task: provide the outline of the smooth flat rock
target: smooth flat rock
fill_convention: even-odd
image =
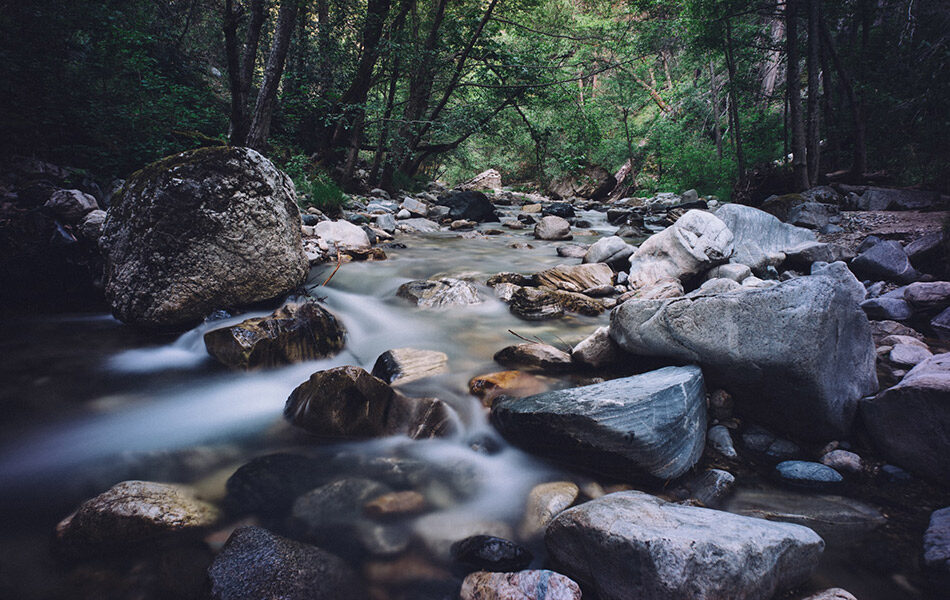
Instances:
[[[443,352],[410,348],[396,348],[385,352],[378,357],[372,370],[373,375],[393,385],[403,384],[448,372],[448,356]]]
[[[510,442],[529,451],[578,467],[622,478],[646,474],[663,480],[680,476],[698,460],[704,447],[706,420],[703,378],[698,366],[669,367],[648,373],[587,386],[549,392],[521,399],[499,398],[492,404],[491,421]]]
[[[459,600],[581,600],[581,590],[576,583],[564,575],[548,570],[528,570],[512,573],[499,573],[479,572],[471,573],[464,579],[460,593]]]
[[[641,492],[620,492],[601,497],[561,513],[549,526],[545,540],[548,551],[560,570],[580,582],[590,585],[599,598],[606,600],[732,599],[739,600],[766,600],[778,592],[803,582],[817,566],[825,543],[810,529],[798,525],[771,522],[709,509],[673,504]]]
[[[342,251],[359,250],[365,251],[369,249],[371,245],[368,235],[362,227],[344,220],[328,221],[319,222],[314,228],[314,233],[332,248]]]
[[[601,239],[594,243],[590,247],[583,255],[583,263],[605,263],[615,270],[626,270],[629,266],[629,259],[637,248],[629,244],[618,236],[609,236]]]
[[[779,462],[774,468],[779,481],[791,486],[807,489],[832,489],[843,481],[843,477],[834,469],[821,463],[797,460]]]
[[[614,274],[608,265],[599,262],[595,263],[576,265],[561,265],[539,272],[535,276],[539,286],[548,286],[558,289],[571,292],[582,292],[586,289],[605,285],[612,286],[614,279]]]

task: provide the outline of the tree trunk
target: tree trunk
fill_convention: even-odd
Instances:
[[[771,44],[761,70],[762,74],[762,79],[760,91],[759,110],[765,111],[773,94],[778,80],[778,75],[781,64],[782,53],[780,47],[785,35],[785,23],[779,15],[772,21],[770,29],[770,40]],[[780,12],[784,9],[784,4],[777,4],[776,10]]]
[[[273,41],[266,65],[246,142],[246,146],[259,150],[263,150],[269,135],[272,115],[295,21],[298,10],[298,0],[283,0],[278,11],[277,22]]]
[[[798,4],[800,0],[786,0],[787,62],[787,93],[789,105],[789,118],[791,129],[791,141],[793,180],[793,190],[798,191],[803,191],[809,187],[807,163],[806,158],[806,142],[805,127],[802,113],[797,25]]]
[[[817,185],[819,175],[820,163],[819,98],[820,91],[819,84],[820,57],[819,52],[819,0],[808,0],[808,36],[807,45],[808,51],[807,58],[808,80],[807,113],[807,130],[806,134],[807,150],[807,165],[809,188]]]
[[[736,66],[733,52],[731,23],[727,19],[726,26],[725,53],[728,73],[729,75],[729,87],[728,89],[731,126],[735,148],[739,183],[745,179],[745,161],[742,143],[740,123],[736,91]]]
[[[231,98],[231,106],[229,130],[229,144],[237,146],[245,145],[250,123],[250,116],[247,110],[252,86],[254,65],[256,60],[260,37],[265,15],[263,0],[254,0],[251,4],[251,16],[248,24],[243,50],[239,56],[237,30],[241,15],[232,0],[226,0],[225,7],[224,29]]]
[[[720,109],[719,88],[714,67],[714,62],[710,60],[709,65],[712,112],[713,130],[717,153],[717,157],[721,160],[723,156],[722,133],[720,123]]]
[[[825,134],[828,144],[830,160],[826,159],[830,172],[837,170],[840,151],[838,137],[832,128],[833,120],[832,100],[833,88],[831,69],[828,62],[829,56],[827,45],[819,31],[820,44],[819,48],[822,76],[822,105]],[[823,22],[823,15],[819,14],[819,23]]]
[[[867,170],[866,137],[866,128],[863,107],[855,92],[853,84],[836,51],[826,23],[821,23],[820,27],[822,39],[838,74],[852,113],[854,134],[853,147],[853,158],[851,172],[852,178],[856,180],[862,179]]]

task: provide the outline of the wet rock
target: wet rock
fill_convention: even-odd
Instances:
[[[385,430],[387,434],[404,434],[413,439],[425,439],[450,436],[458,431],[459,418],[454,409],[442,400],[433,398],[408,398],[396,392],[386,421]]]
[[[509,308],[512,314],[522,319],[531,321],[546,320],[562,317],[565,312],[575,312],[590,316],[596,316],[603,312],[606,308],[603,302],[591,298],[579,293],[569,292],[547,288],[536,288],[524,287],[513,291],[510,301]]]
[[[934,356],[928,349],[912,344],[901,344],[894,345],[888,355],[889,360],[894,364],[902,367],[909,368],[914,366]]]
[[[345,330],[335,316],[314,301],[296,304],[287,304],[268,316],[250,319],[235,325],[207,332],[203,337],[207,351],[221,363],[233,368],[249,369],[295,363],[338,354],[344,347]]]
[[[392,234],[396,231],[396,222],[394,216],[390,214],[384,214],[376,217],[375,222],[378,227],[387,233]]]
[[[795,460],[804,456],[803,450],[795,443],[778,437],[766,429],[752,424],[742,434],[743,447],[756,458],[767,462],[776,463],[784,461]]]
[[[131,549],[143,549],[156,542],[173,537],[186,538],[198,536],[217,521],[220,514],[217,508],[196,498],[191,490],[184,486],[141,481],[126,481],[117,484],[105,492],[81,504],[77,510],[56,525],[54,547],[58,554],[72,558],[87,558],[91,556],[117,553]]]
[[[477,290],[473,284],[463,280],[451,278],[443,278],[438,280],[422,280],[412,281],[400,286],[396,292],[397,296],[408,299],[418,306],[425,308],[440,308],[450,306],[461,306],[481,303]]]
[[[854,253],[848,248],[834,244],[812,241],[808,241],[784,250],[789,265],[807,270],[812,263],[819,262],[831,263],[838,261],[849,261],[855,257]]]
[[[503,522],[482,519],[474,516],[456,512],[443,512],[427,515],[416,520],[413,526],[414,534],[433,557],[444,562],[448,562],[452,560],[451,551],[452,545],[461,540],[480,535],[508,539],[513,539],[513,533],[510,527]]]
[[[555,372],[570,370],[572,366],[571,355],[548,344],[531,342],[505,347],[492,357],[498,363],[511,368]]]
[[[523,540],[529,540],[542,534],[548,523],[558,514],[570,506],[578,499],[579,489],[575,483],[566,481],[541,483],[533,488],[527,498],[524,516],[518,528],[519,537]]]
[[[604,285],[612,286],[614,279],[612,270],[606,265],[602,263],[592,263],[577,265],[560,265],[537,273],[535,278],[539,286],[547,286],[570,292],[582,292],[586,289]]]
[[[382,523],[360,520],[356,522],[353,534],[361,549],[375,557],[391,557],[401,554],[408,548],[412,538],[409,529],[405,524],[397,523]]]
[[[920,274],[912,267],[908,258],[900,244],[894,241],[883,241],[872,246],[860,254],[851,261],[851,267],[859,276],[869,279],[883,279],[903,283],[909,283],[919,278]]]
[[[511,283],[498,283],[493,286],[493,289],[497,298],[503,302],[510,303],[516,291],[521,287]]]
[[[563,572],[592,587],[597,596],[605,600],[691,598],[766,599],[805,580],[817,566],[824,544],[813,531],[797,525],[770,522],[708,509],[668,503],[640,492],[619,492],[591,501],[561,513],[549,526],[546,535],[546,546],[552,558]]]
[[[910,319],[913,315],[913,310],[909,304],[904,300],[899,298],[885,297],[878,297],[863,301],[860,305],[869,318],[873,320],[889,320],[900,321]]]
[[[732,418],[734,407],[734,401],[731,394],[722,389],[717,389],[710,394],[709,401],[709,408],[711,416],[715,419],[724,420]]]
[[[556,252],[559,257],[568,258],[583,258],[588,251],[588,246],[576,244],[569,244],[556,247]]]
[[[795,226],[811,229],[820,229],[836,219],[840,219],[840,209],[834,205],[817,202],[805,202],[791,208],[788,215],[787,221]]]
[[[99,242],[106,260],[106,295],[116,316],[125,322],[146,326],[177,326],[197,322],[216,309],[246,305],[284,295],[294,289],[309,272],[309,262],[302,250],[300,218],[292,181],[255,150],[236,147],[214,147],[189,151],[158,161],[133,174],[113,199]]]
[[[608,327],[600,327],[589,336],[577,344],[572,350],[571,357],[575,363],[597,369],[613,364],[619,361],[622,355],[622,351],[610,337]]]
[[[463,600],[581,600],[581,591],[578,585],[568,577],[549,570],[528,570],[511,573],[474,572],[467,576],[463,582],[459,598]]]
[[[106,211],[100,210],[94,210],[87,213],[81,220],[79,224],[79,230],[84,238],[92,242],[97,243],[102,234],[104,223],[107,215]]]
[[[605,197],[616,184],[614,177],[605,169],[599,166],[588,166],[581,169],[579,173],[562,177],[551,182],[547,191],[556,199],[576,197],[597,200]]]
[[[540,214],[543,208],[542,204],[537,203],[535,204],[526,204],[521,207],[521,212],[531,214]]]
[[[333,254],[338,250],[344,252],[355,250],[368,250],[371,246],[370,240],[365,230],[361,227],[344,220],[332,221],[328,220],[318,223],[314,228],[315,234],[330,247]]]
[[[851,593],[841,588],[830,588],[804,598],[801,600],[858,600]]]
[[[799,524],[814,530],[827,542],[837,544],[851,544],[860,541],[862,537],[884,525],[887,520],[877,508],[857,500],[840,496],[773,489],[739,489],[727,503],[726,511],[768,520]]]
[[[644,474],[663,479],[675,478],[691,467],[701,456],[705,440],[706,415],[702,373],[696,366],[669,367],[641,375],[612,380],[592,385],[550,392],[520,399],[500,398],[492,406],[491,419],[496,428],[512,443],[529,451],[581,468],[626,479],[635,474]]]
[[[842,476],[836,470],[821,463],[794,460],[781,462],[775,466],[775,472],[780,481],[792,486],[808,489],[826,489],[833,488],[843,481]]]
[[[241,467],[227,480],[226,487],[227,491],[226,504],[234,513],[252,512],[266,514],[280,514],[286,512],[298,496],[318,486],[326,475],[320,463],[310,458],[298,455],[281,453],[257,457]]]
[[[547,216],[541,218],[534,228],[534,234],[535,238],[543,240],[568,240],[572,239],[570,222],[560,217],[554,216]]]
[[[912,283],[904,290],[903,297],[915,310],[922,311],[929,311],[933,310],[938,311],[950,305],[950,282],[942,281],[936,282],[918,282]]]
[[[950,480],[950,404],[947,400],[950,393],[950,353],[936,355],[918,364],[896,385],[879,393],[873,400],[861,402],[861,415],[873,442],[889,461],[934,481],[943,482]]]
[[[683,280],[728,260],[733,251],[733,236],[722,221],[710,213],[698,210],[691,210],[678,219],[674,225],[652,236],[642,243],[630,260],[630,278],[629,283],[632,288],[645,288],[667,280]]]
[[[372,370],[373,375],[393,385],[403,384],[448,372],[447,363],[449,357],[443,352],[410,348],[397,348],[385,352],[378,357]]]
[[[841,449],[836,449],[826,453],[821,457],[820,462],[825,465],[839,472],[853,475],[857,475],[863,472],[864,468],[863,462],[860,456],[852,452]]]
[[[412,233],[425,233],[438,232],[440,229],[439,224],[429,219],[423,218],[407,218],[398,222],[398,229],[405,232]],[[430,214],[431,216],[435,210],[430,210]]]
[[[712,383],[730,390],[738,404],[764,422],[807,438],[838,437],[849,430],[858,399],[877,390],[874,348],[867,319],[856,303],[864,296],[864,289],[842,263],[832,263],[811,276],[787,280],[768,289],[744,290],[666,300],[628,300],[611,313],[610,335],[626,351],[633,354],[664,357],[699,363],[706,369]]]
[[[428,207],[426,203],[414,198],[408,196],[403,198],[402,202],[399,206],[400,209],[408,210],[413,217],[426,217],[428,213]]]
[[[729,472],[719,469],[711,469],[706,472],[689,477],[683,483],[683,499],[687,498],[697,501],[708,508],[718,508],[732,492],[735,484],[735,477]]]
[[[354,572],[340,558],[319,548],[283,538],[259,527],[241,527],[234,532],[208,571],[211,587],[211,597],[215,600],[246,600],[254,598],[279,598],[283,600],[360,600],[366,598],[362,585]]]
[[[501,272],[489,277],[486,283],[489,286],[494,286],[503,283],[510,283],[519,286],[535,286],[538,284],[535,275],[525,275],[513,272]]]
[[[711,268],[704,277],[708,280],[719,278],[725,278],[737,282],[741,282],[752,275],[751,270],[747,265],[736,263],[728,263]]]
[[[379,496],[365,503],[363,507],[364,514],[375,519],[385,519],[421,513],[428,507],[425,497],[417,491],[410,490],[408,491],[393,492]]]
[[[738,455],[734,447],[731,435],[728,429],[721,425],[717,425],[710,428],[707,434],[707,443],[717,452],[726,458],[735,459]]]
[[[943,311],[931,320],[930,325],[936,336],[940,339],[945,341],[950,340],[950,308]]]
[[[615,270],[626,270],[629,266],[629,259],[637,248],[625,242],[620,236],[609,236],[603,238],[592,244],[588,250],[582,255],[583,263],[605,263]]]
[[[526,568],[533,559],[531,552],[524,547],[506,539],[485,535],[476,535],[458,541],[452,544],[450,552],[453,560],[473,570],[496,572],[519,571]]]
[[[471,179],[459,185],[458,188],[463,191],[474,190],[482,190],[486,189],[499,190],[502,186],[502,180],[501,175],[496,169],[489,169],[480,173]]]
[[[478,376],[471,379],[469,383],[470,392],[479,398],[485,406],[490,406],[494,398],[503,395],[519,398],[540,393],[550,389],[551,383],[542,377],[516,370],[510,370]]]
[[[924,534],[923,546],[924,550],[924,562],[927,567],[936,571],[942,572],[945,576],[950,575],[950,506],[935,511],[931,514],[928,528]]]
[[[54,191],[45,203],[44,207],[64,222],[71,224],[80,222],[88,213],[99,209],[96,199],[91,195],[76,189],[61,189]]]
[[[745,264],[758,273],[769,264],[769,254],[783,251],[788,248],[792,248],[804,242],[815,241],[816,237],[813,231],[783,223],[774,216],[754,208],[737,204],[725,204],[717,210],[715,214],[733,234],[734,252],[730,262]]]
[[[389,385],[358,367],[346,366],[317,372],[292,392],[285,405],[284,415],[292,424],[318,436],[356,439],[381,436],[389,433],[387,419],[394,402],[395,393]]]
[[[543,206],[541,212],[542,216],[555,216],[567,219],[575,218],[575,212],[573,207],[570,203],[560,202],[555,202]]]
[[[331,549],[343,555],[352,556],[360,551],[361,545],[356,535],[357,527],[362,521],[362,510],[365,503],[370,500],[393,491],[385,485],[376,481],[358,477],[346,477],[314,489],[297,498],[293,504],[289,521],[297,535],[322,547]]]
[[[464,191],[452,193],[438,200],[438,204],[445,206],[449,208],[448,219],[453,220],[464,219],[478,222],[497,221],[494,206],[484,193],[477,191]]]

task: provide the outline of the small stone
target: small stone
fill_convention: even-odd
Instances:
[[[393,385],[399,385],[441,374],[448,373],[447,361],[449,357],[443,352],[410,348],[397,348],[385,352],[378,357],[372,370],[373,375]]]
[[[437,280],[419,280],[406,283],[399,287],[396,293],[397,296],[408,299],[419,307],[426,308],[441,308],[449,306],[456,306],[476,304],[481,302],[477,290],[473,284],[463,280],[451,278],[444,278]]]
[[[890,320],[901,321],[909,319],[913,316],[913,309],[905,300],[897,298],[880,297],[868,299],[860,303],[861,308],[864,310],[870,320]]]
[[[412,215],[409,210],[405,209],[401,209],[396,213],[395,218],[400,220],[404,220],[411,219]]]
[[[597,329],[589,336],[576,345],[572,350],[571,357],[574,362],[597,369],[616,363],[623,354],[619,347],[609,336],[609,328],[605,326]]]
[[[373,499],[364,504],[363,509],[365,515],[374,518],[391,518],[417,514],[423,512],[427,506],[426,498],[417,491],[409,490],[384,494]]]
[[[864,469],[864,465],[860,456],[852,452],[841,449],[836,449],[826,453],[821,457],[820,462],[825,465],[832,468],[841,473],[846,473],[854,475],[862,473]]]
[[[886,464],[881,467],[880,472],[881,477],[888,483],[895,484],[903,484],[908,483],[913,480],[913,476],[907,471],[895,465]]]
[[[400,205],[400,210],[406,210],[414,217],[426,217],[428,213],[428,206],[423,202],[410,197],[404,197],[403,201]]]
[[[934,356],[929,350],[916,345],[900,343],[893,346],[888,356],[891,362],[897,365],[908,367],[912,367]]]
[[[493,358],[498,363],[508,367],[524,369],[555,372],[570,370],[572,366],[571,355],[550,345],[536,342],[530,342],[506,347],[496,353]]]
[[[810,489],[827,489],[835,486],[843,480],[842,476],[834,469],[819,463],[804,461],[795,460],[782,462],[776,465],[775,470],[776,474],[781,481],[795,487]]]
[[[734,459],[738,457],[734,447],[731,435],[728,429],[721,425],[715,425],[708,430],[707,435],[707,441],[713,449],[726,458]]]
[[[923,542],[924,550],[924,561],[927,567],[941,572],[945,575],[950,575],[950,506],[934,511],[931,515],[928,528],[925,533]]]
[[[518,530],[519,535],[522,540],[529,540],[542,534],[548,523],[561,512],[572,505],[576,500],[579,494],[579,487],[572,482],[562,481],[540,484],[534,487],[529,494],[526,502],[525,513]]]
[[[566,576],[547,570],[531,570],[514,573],[500,573],[474,572],[467,576],[463,582],[459,598],[463,600],[581,600],[581,591],[578,585]]]
[[[70,224],[79,222],[89,213],[99,209],[96,199],[91,195],[76,189],[65,190],[61,189],[54,192],[43,207],[54,213],[57,217]]]
[[[451,547],[451,555],[453,560],[466,566],[471,570],[475,570],[495,572],[518,571],[527,567],[533,559],[531,552],[522,546],[503,538],[485,535],[476,535],[455,542]]]
[[[805,455],[802,450],[796,443],[777,437],[766,429],[754,425],[747,428],[742,435],[742,440],[744,448],[763,460],[775,463],[795,460]]]
[[[711,469],[703,473],[690,478],[683,484],[689,493],[689,497],[710,508],[718,508],[731,493],[735,484],[735,477],[729,472],[719,469]]]
[[[550,389],[551,383],[548,379],[518,370],[510,370],[473,377],[469,382],[469,389],[472,394],[481,399],[483,405],[490,406],[494,398],[503,395],[518,398],[532,395],[544,392]]]
[[[731,395],[726,391],[720,388],[711,393],[709,399],[709,404],[710,412],[713,418],[721,420],[730,419],[733,415],[734,401]]]
[[[808,596],[801,600],[857,600],[854,595],[841,588],[831,588]]]

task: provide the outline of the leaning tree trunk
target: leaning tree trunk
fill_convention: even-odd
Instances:
[[[246,146],[259,150],[263,150],[270,132],[271,120],[279,86],[299,5],[298,0],[284,0],[280,7],[273,41],[266,65],[246,141]]]
[[[802,112],[801,99],[799,57],[797,25],[797,12],[799,0],[786,0],[786,11],[787,57],[788,64],[787,71],[787,92],[789,107],[789,118],[791,130],[791,140],[793,179],[793,187],[795,191],[803,191],[809,187],[807,163],[806,158],[806,142],[805,127]]]

